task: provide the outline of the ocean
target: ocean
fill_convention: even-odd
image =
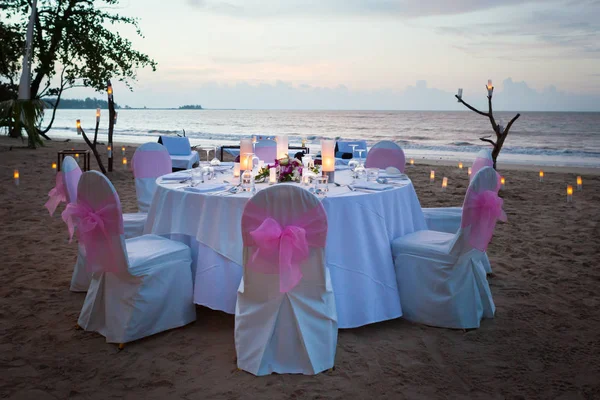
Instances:
[[[489,146],[478,138],[493,134],[489,120],[470,111],[331,111],[255,110],[162,110],[154,109],[134,110],[120,109],[113,141],[137,143],[156,141],[159,135],[182,134],[183,129],[193,145],[238,144],[240,138],[255,135],[271,136],[288,134],[290,144],[299,144],[304,139],[315,148],[321,138],[366,139],[370,145],[382,140],[394,140],[403,147],[408,157],[449,160],[470,160],[482,147]],[[543,165],[594,167],[600,168],[600,113],[524,112],[512,127],[497,162]],[[57,139],[77,137],[75,123],[79,118],[88,136],[92,136],[95,125],[95,110],[70,110],[58,110],[50,136]],[[102,110],[99,139],[106,142],[108,110]],[[505,126],[516,113],[495,112],[496,121]],[[45,119],[50,119],[51,113],[47,110]]]

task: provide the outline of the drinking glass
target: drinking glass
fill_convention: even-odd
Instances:
[[[359,163],[364,166],[364,162],[362,158],[362,153],[366,151],[366,149],[358,149],[355,151],[359,153]]]
[[[323,194],[328,191],[328,178],[330,178],[326,175],[321,175],[323,176],[318,176],[314,179],[315,183],[315,193],[319,194]]]
[[[367,173],[367,181],[371,181],[373,182],[377,181],[377,180],[379,176],[379,169],[377,168],[368,168],[366,169]]]
[[[244,171],[241,177],[241,186],[243,191],[249,191],[251,190],[253,185],[252,184],[253,175],[251,170],[247,170],[245,171]]]
[[[197,167],[192,169],[191,176],[191,186],[196,186],[202,182],[203,182],[203,169],[199,166]]]
[[[202,181],[204,181],[204,179],[210,180],[213,178],[214,172],[214,168],[213,168],[209,165],[204,165],[201,167],[202,173]]]
[[[216,153],[217,155],[217,146],[214,146],[214,156],[212,160],[210,162],[211,166],[217,166],[221,164],[221,161],[217,158]]]

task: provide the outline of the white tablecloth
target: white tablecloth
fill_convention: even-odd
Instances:
[[[354,191],[345,186],[337,187],[331,184],[328,196],[322,200],[327,214],[329,227],[326,251],[326,263],[330,271],[336,302],[339,328],[350,328],[399,317],[402,313],[397,287],[390,243],[395,238],[427,228],[412,182],[405,181],[406,185],[384,191],[369,193]],[[148,216],[145,233],[154,233],[185,242],[192,247],[195,267],[195,289],[194,302],[229,313],[234,313],[237,289],[243,273],[242,266],[241,216],[249,193],[222,196],[218,194],[186,192],[182,188],[183,184],[171,181],[163,183],[159,177],[158,186]],[[336,183],[350,183],[349,171],[338,171],[336,175]],[[233,181],[232,176],[220,175],[220,179]],[[265,188],[267,184],[257,184],[257,189]]]

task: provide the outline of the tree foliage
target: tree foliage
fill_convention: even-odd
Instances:
[[[54,114],[64,91],[74,87],[90,87],[104,92],[108,80],[124,82],[131,90],[131,84],[137,77],[137,69],[148,67],[155,71],[157,63],[145,54],[133,49],[131,42],[115,31],[117,26],[128,26],[133,28],[138,36],[143,37],[138,24],[138,19],[119,15],[114,11],[120,0],[38,0],[38,12],[35,22],[32,63],[33,73],[31,87],[31,98],[36,99],[52,96],[54,101],[48,101],[54,109],[51,121],[42,133],[49,131],[54,119]],[[30,13],[30,0],[0,0],[0,12],[8,17],[7,20],[15,21],[13,27],[17,26],[23,39]],[[22,47],[13,36],[11,46]],[[4,76],[4,72],[0,69],[0,76]]]

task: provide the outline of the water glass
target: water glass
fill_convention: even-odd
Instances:
[[[193,168],[191,172],[191,176],[192,186],[195,186],[202,182],[203,182],[203,172],[202,168],[198,167],[194,168]]]
[[[244,171],[241,177],[241,186],[243,191],[251,191],[253,184],[252,186],[253,175],[251,170],[248,170]]]
[[[379,176],[379,169],[377,168],[367,168],[367,181],[376,182]]]
[[[328,191],[328,178],[330,178],[326,175],[322,175],[324,176],[319,176],[314,179],[315,183],[315,191],[318,195],[319,191],[323,193]]]

